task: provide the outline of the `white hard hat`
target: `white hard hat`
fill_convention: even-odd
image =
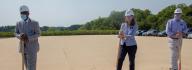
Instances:
[[[20,12],[28,11],[29,13],[29,9],[26,5],[22,5],[21,7],[20,5]]]
[[[134,16],[134,12],[131,10],[127,10],[126,9],[125,16]]]
[[[182,13],[182,10],[179,8],[178,8],[173,12],[176,13]]]

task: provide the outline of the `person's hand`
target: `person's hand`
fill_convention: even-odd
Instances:
[[[20,40],[24,41],[24,33],[21,33],[20,36],[21,37]]]
[[[123,32],[119,32],[121,33],[118,35],[119,38],[124,39],[125,38],[125,34]]]
[[[21,40],[25,42],[28,42],[28,38],[26,34],[21,34]]]
[[[176,35],[177,38],[182,38],[183,37],[183,33],[181,32],[177,32]]]

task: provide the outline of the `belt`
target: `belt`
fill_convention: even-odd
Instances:
[[[180,38],[170,38],[173,39],[178,40]]]

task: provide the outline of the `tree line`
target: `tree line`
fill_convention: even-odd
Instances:
[[[124,16],[125,10],[123,11],[112,11],[108,17],[99,17],[96,19],[90,21],[82,25],[77,25],[79,24],[72,25],[68,27],[52,27],[44,26],[40,28],[42,32],[42,35],[46,36],[59,35],[90,35],[101,34],[99,35],[106,34],[117,34],[118,31],[120,27],[121,23],[125,22],[124,21]],[[139,27],[139,30],[144,30],[155,29],[160,31],[165,30],[165,26],[168,20],[172,18],[173,18],[173,14],[174,10],[178,7],[182,9],[183,12],[182,17],[186,22],[189,28],[191,28],[192,26],[192,4],[190,5],[189,6],[183,3],[181,4],[175,5],[171,5],[163,9],[159,12],[157,14],[153,14],[149,9],[144,9],[144,10],[132,8],[132,9],[134,12],[137,23]],[[0,29],[0,37],[12,37],[14,36],[15,26],[1,26]]]
[[[174,11],[177,7],[181,8],[183,12],[182,17],[186,22],[188,26],[188,27],[192,27],[192,4],[188,6],[187,5],[183,3],[184,4],[172,5],[171,5],[163,9],[159,12],[156,14],[150,13],[152,12],[148,9],[143,10],[139,9],[132,8],[133,12],[134,10],[136,20],[140,30],[144,30],[155,29],[161,31],[165,29],[165,26],[168,20],[174,17],[173,16]],[[83,25],[80,29],[85,30],[118,30],[122,22],[123,24],[124,20],[124,15],[125,11],[112,11],[108,17],[100,17],[94,20],[90,21]]]

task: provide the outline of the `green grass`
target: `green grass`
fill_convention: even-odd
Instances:
[[[118,33],[118,30],[78,30],[70,31],[64,30],[66,31],[52,31],[46,32],[48,31],[44,32],[41,32],[41,36],[56,36],[71,35],[114,35]],[[7,37],[14,37],[15,36],[13,32],[0,32],[0,38]]]
[[[76,30],[74,31],[56,31],[46,32],[42,32],[42,34],[40,35],[45,36],[55,36],[68,35],[110,35],[117,34],[118,31],[116,30]]]
[[[12,32],[0,32],[0,38],[7,37],[14,37],[14,33]]]

